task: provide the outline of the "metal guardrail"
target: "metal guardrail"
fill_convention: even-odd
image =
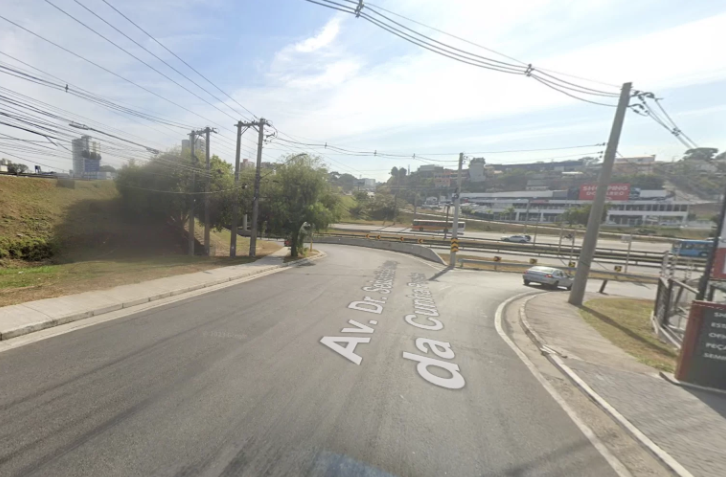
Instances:
[[[485,265],[493,266],[495,272],[500,267],[528,269],[538,265],[511,262],[493,261],[470,259],[459,259],[458,261],[462,267],[466,263]],[[653,276],[630,274],[615,272],[597,270],[592,272],[600,275],[604,275],[608,277],[608,279],[624,279],[631,281],[654,280],[658,277]],[[560,270],[568,272],[574,272],[577,268],[569,267],[560,267],[548,265],[541,265],[546,267]]]
[[[492,239],[470,238],[465,239],[459,238],[460,249],[475,249],[499,252],[525,252],[537,254],[555,254],[562,257],[570,256],[570,247],[553,244],[521,244],[505,242]],[[614,259],[625,260],[629,258],[629,262],[637,266],[639,262],[662,264],[663,253],[642,251],[631,252],[629,257],[626,250],[608,249],[598,248],[595,254],[595,258],[604,259]],[[431,237],[431,234],[404,232],[394,235],[389,234],[384,235],[376,232],[370,233],[340,233],[326,232],[319,235],[340,236],[359,236],[372,237],[379,240],[401,240],[402,236],[406,242],[417,243],[419,238],[412,238],[411,235],[417,236],[422,235]],[[431,245],[448,246],[451,241],[437,238],[426,238],[424,244]],[[572,258],[579,256],[581,248],[576,246],[572,250]],[[695,262],[700,264],[702,260]]]

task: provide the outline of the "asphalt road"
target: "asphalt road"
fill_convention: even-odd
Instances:
[[[460,271],[448,272],[431,281],[439,269],[407,255],[353,247],[325,246],[328,258],[294,269],[48,339],[0,353],[0,475],[5,476],[334,476],[614,476],[612,469],[500,337],[494,327],[495,309],[508,297],[526,291],[517,275]],[[392,278],[391,293],[381,292]]]
[[[397,225],[383,227],[376,225],[354,224],[334,224],[329,227],[336,229],[342,230],[375,231],[380,231],[384,233],[398,233],[402,232],[411,233],[417,233],[411,231],[410,227]],[[670,249],[672,245],[662,242],[655,242],[633,241],[632,248],[632,252],[652,252],[661,254]],[[502,236],[515,235],[512,233],[490,232],[483,232],[470,230],[466,230],[463,238],[481,238],[495,240],[499,240]],[[627,242],[623,242],[618,240],[606,239],[598,239],[598,248],[604,249],[627,250],[628,246]],[[559,244],[559,235],[550,235],[542,234],[542,228],[536,238],[537,243]],[[532,225],[527,233],[534,238],[534,226]],[[575,246],[581,246],[581,238],[575,239]],[[566,249],[571,243],[567,241],[563,241],[563,249]],[[443,233],[437,235],[443,237]]]

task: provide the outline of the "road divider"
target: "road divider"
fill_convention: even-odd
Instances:
[[[531,268],[533,264],[514,262],[505,262],[462,258],[458,260],[460,268],[464,268],[465,264],[479,265],[484,266],[492,266],[494,271],[516,271],[525,270]],[[611,278],[620,281],[647,282],[654,282],[658,280],[657,276],[642,275],[634,274],[629,274],[618,272],[613,272],[605,270],[591,270],[591,278],[593,275],[597,278]],[[552,265],[547,265],[547,267],[560,270],[571,273],[575,273],[576,267],[559,267]]]

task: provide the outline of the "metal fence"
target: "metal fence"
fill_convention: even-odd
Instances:
[[[658,327],[673,341],[679,344],[682,340],[685,330],[692,301],[696,298],[698,290],[684,282],[671,278],[659,278],[654,310],[654,318]]]

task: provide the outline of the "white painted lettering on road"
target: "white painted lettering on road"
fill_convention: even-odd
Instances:
[[[444,327],[442,322],[433,318],[422,318],[430,321],[434,323],[433,325],[428,325],[415,322],[413,320],[417,318],[417,315],[413,314],[404,316],[404,320],[411,325],[423,329],[435,331],[441,330]]]
[[[359,366],[362,361],[362,357],[356,354],[355,350],[357,346],[362,343],[369,343],[372,338],[344,337],[330,337],[326,336],[321,339],[320,342],[352,362]],[[343,347],[338,343],[346,343],[345,347]]]
[[[421,352],[428,353],[426,346],[438,356],[445,359],[452,359],[456,356],[451,347],[450,343],[434,340],[422,338],[418,338],[415,342],[415,347],[421,351]]]
[[[368,326],[351,319],[348,323],[355,326],[355,328],[343,328],[340,332],[347,333],[367,333],[371,334],[375,330]]]
[[[419,375],[424,379],[432,384],[452,390],[460,389],[465,386],[465,381],[459,370],[459,366],[453,363],[438,360],[406,352],[403,352],[403,358],[419,362],[416,368]],[[429,367],[437,367],[448,371],[452,376],[448,378],[442,378],[433,374],[429,371]]]

